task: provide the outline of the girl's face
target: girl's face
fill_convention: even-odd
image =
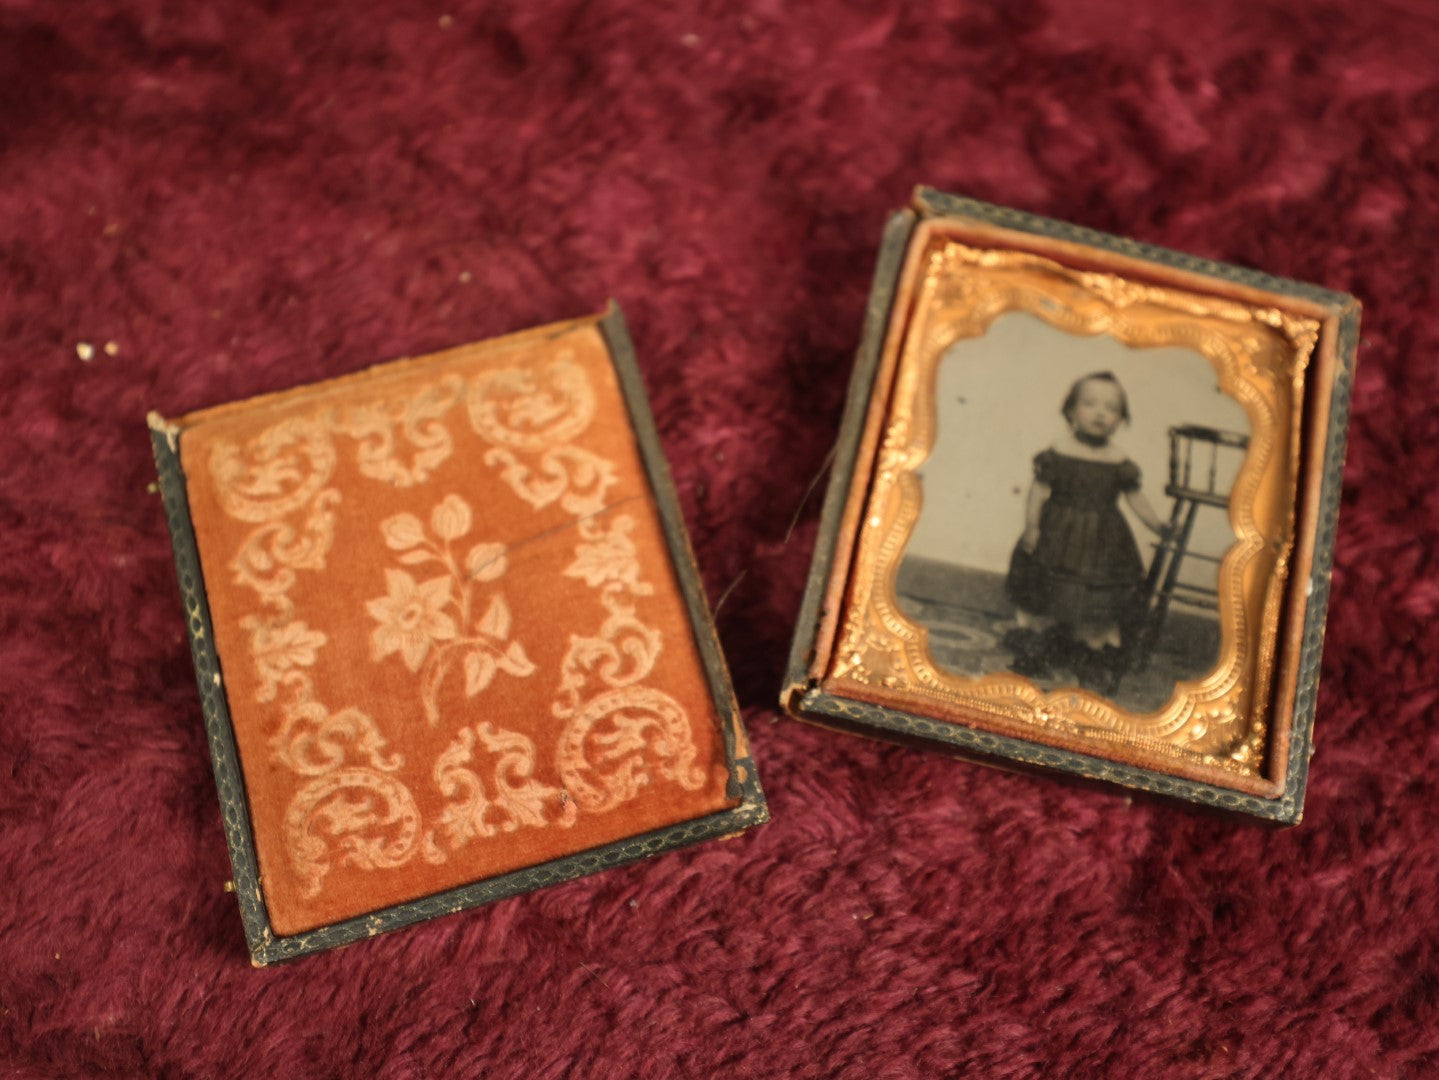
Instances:
[[[1121,391],[1117,385],[1106,380],[1090,379],[1081,384],[1071,417],[1072,427],[1078,432],[1097,438],[1108,438],[1116,429],[1123,415],[1123,401]]]

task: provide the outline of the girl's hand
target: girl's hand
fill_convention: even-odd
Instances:
[[[1038,527],[1031,527],[1025,529],[1021,539],[1021,546],[1026,553],[1033,554],[1037,547],[1040,537],[1040,533]]]

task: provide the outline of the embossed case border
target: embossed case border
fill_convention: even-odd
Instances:
[[[751,757],[733,691],[628,331],[620,308],[612,301],[598,324],[609,350],[656,506],[722,730],[729,776],[727,796],[741,800],[735,807],[397,905],[300,934],[281,936],[272,931],[258,870],[254,838],[233,727],[217,655],[212,647],[213,631],[178,448],[162,422],[152,419],[151,438],[186,618],[188,635],[242,922],[253,965],[259,967],[350,943],[379,934],[708,840],[731,836],[769,820],[766,801]]]
[[[810,572],[800,608],[781,704],[792,716],[834,729],[942,751],[999,767],[1036,772],[1054,772],[1151,793],[1284,825],[1296,825],[1302,816],[1338,508],[1358,331],[1359,303],[1352,296],[1139,242],[1023,212],[921,187],[916,190],[913,208],[895,213],[886,224],[839,435]],[[1331,322],[1336,363],[1323,418],[1305,414],[1306,424],[1325,423],[1323,445],[1300,479],[1318,479],[1317,497],[1305,510],[1301,529],[1313,529],[1312,563],[1297,568],[1288,587],[1308,593],[1302,619],[1291,640],[1297,641],[1297,680],[1290,723],[1282,792],[1266,797],[929,716],[833,694],[821,688],[825,626],[840,598],[833,590],[835,560],[841,558],[845,511],[862,459],[861,446],[903,268],[919,224],[939,218],[1009,236],[1027,251],[1063,248],[1072,259],[1086,248],[1154,267],[1291,299],[1324,311]]]

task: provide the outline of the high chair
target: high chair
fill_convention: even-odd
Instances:
[[[1138,670],[1146,668],[1164,627],[1171,603],[1218,611],[1218,588],[1181,581],[1181,569],[1186,559],[1195,559],[1218,566],[1224,555],[1190,550],[1190,542],[1200,508],[1208,507],[1228,515],[1229,491],[1222,478],[1235,476],[1250,442],[1247,435],[1196,425],[1170,427],[1169,479],[1164,491],[1173,501],[1167,532],[1157,543],[1144,587],[1145,613],[1133,655],[1133,667]]]

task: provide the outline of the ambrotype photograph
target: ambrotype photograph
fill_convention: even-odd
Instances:
[[[1292,824],[1302,812],[1359,311],[1353,297],[956,196],[922,188],[886,227],[783,692],[790,713],[829,726],[1027,769],[1056,771]]]
[[[1219,567],[1237,540],[1228,500],[1249,443],[1250,423],[1240,402],[1222,391],[1214,364],[1190,347],[1128,347],[1110,336],[1068,334],[1025,312],[997,317],[984,335],[955,342],[939,356],[934,377],[934,443],[918,474],[921,507],[898,568],[896,596],[901,612],[927,629],[929,650],[940,669],[969,677],[1011,671],[1047,690],[1072,685],[1105,696],[1129,711],[1148,712],[1164,706],[1179,681],[1204,677],[1220,659]]]
[[[853,469],[848,473],[811,648],[799,654],[805,709],[829,709],[844,723],[875,717],[907,734],[991,750],[998,741],[959,734],[965,728],[1148,769],[1265,799],[1289,789],[1290,718],[1302,689],[1296,643],[1309,593],[1291,588],[1295,568],[1312,565],[1316,532],[1313,460],[1323,427],[1306,425],[1312,361],[1327,314],[1278,306],[1262,291],[1194,289],[1188,271],[1152,274],[1130,259],[1032,241],[1004,244],[993,228],[935,217],[914,226],[894,273],[883,344],[876,349],[873,380],[857,382]],[[1329,346],[1317,359],[1329,380],[1336,354]],[[1049,762],[1039,751],[1014,745],[1012,756]]]

